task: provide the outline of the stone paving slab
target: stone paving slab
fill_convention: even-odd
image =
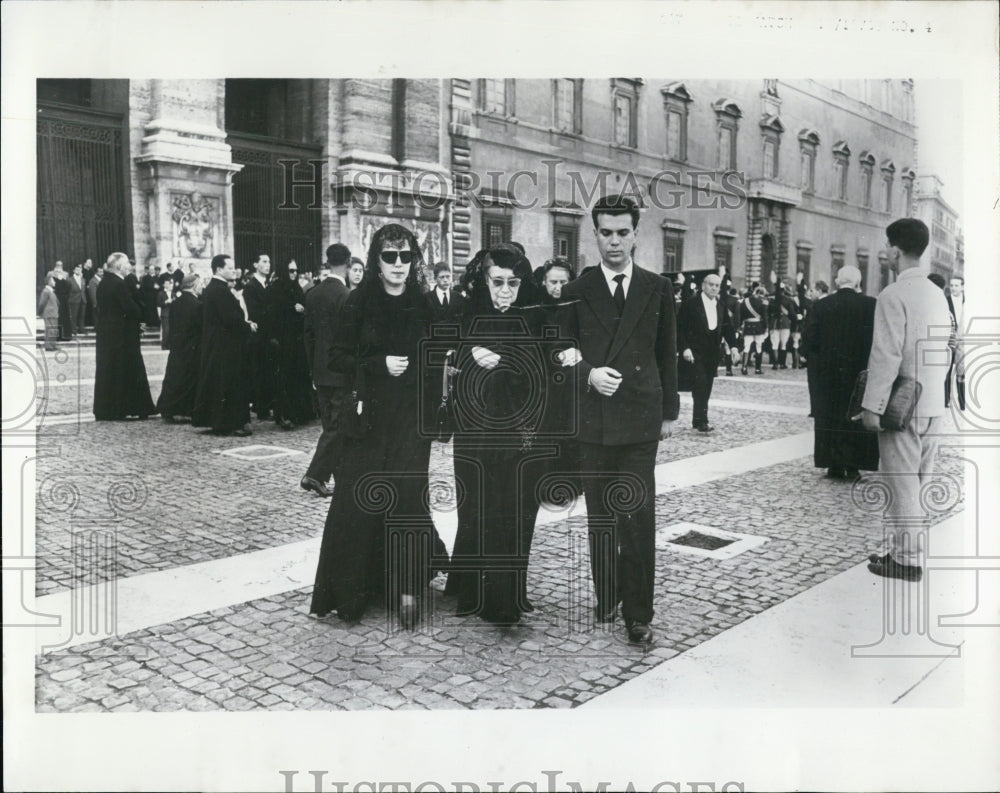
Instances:
[[[335,618],[319,620],[307,616],[310,587],[197,615],[109,640],[41,656],[37,661],[36,702],[38,711],[371,709],[386,708],[466,709],[575,707],[863,560],[881,540],[881,525],[852,504],[849,484],[823,479],[804,459],[759,469],[725,480],[657,497],[658,525],[684,520],[770,538],[768,542],[724,562],[663,550],[656,557],[656,643],[647,653],[626,644],[620,622],[613,628],[594,625],[590,613],[592,598],[586,558],[585,519],[575,518],[544,526],[535,537],[528,589],[538,609],[519,626],[501,631],[473,617],[455,618],[451,600],[441,597],[442,578],[434,581],[425,622],[417,632],[402,632],[383,610],[371,610],[360,624],[346,625]],[[961,462],[954,450],[943,450],[941,471],[961,477]]]

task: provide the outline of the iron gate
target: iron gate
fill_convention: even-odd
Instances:
[[[62,260],[67,272],[87,258],[101,263],[113,251],[132,253],[129,181],[123,142],[126,134],[122,114],[40,105],[38,109],[37,132],[37,155],[36,282],[41,289],[44,277],[57,259]]]
[[[248,270],[257,252],[266,252],[270,257],[273,265],[295,259],[301,269],[315,272],[322,258],[320,239],[321,231],[321,208],[310,209],[311,199],[308,189],[296,189],[293,202],[298,208],[280,208],[285,201],[285,170],[279,160],[295,160],[298,164],[294,168],[293,178],[300,182],[311,182],[313,170],[308,160],[318,160],[322,154],[319,147],[297,146],[230,133],[228,141],[232,148],[232,161],[245,167],[233,177],[234,245],[237,266]]]

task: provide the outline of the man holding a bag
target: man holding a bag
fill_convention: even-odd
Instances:
[[[886,511],[887,554],[869,556],[869,570],[877,575],[918,582],[923,576],[922,560],[926,549],[927,514],[921,504],[921,490],[933,474],[941,417],[945,414],[944,389],[948,357],[949,313],[944,294],[928,278],[920,259],[929,242],[929,228],[917,218],[898,219],[886,228],[889,264],[898,272],[898,279],[879,294],[876,305],[873,340],[867,368],[867,379],[861,413],[857,417],[866,429],[878,432],[880,469],[891,495]],[[912,417],[902,429],[884,429],[885,419],[892,411],[890,401],[894,385],[900,377],[915,380],[919,387]]]

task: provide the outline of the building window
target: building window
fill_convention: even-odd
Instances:
[[[480,84],[480,107],[485,112],[499,115],[514,116],[514,79],[481,79]]]
[[[575,272],[578,262],[580,215],[576,214],[556,214],[553,218],[553,256],[566,259],[573,267]]]
[[[895,167],[891,160],[883,162],[880,169],[882,174],[881,187],[881,211],[888,213],[892,212],[892,191],[895,171]]]
[[[857,266],[861,273],[862,277],[862,284],[867,286],[868,277],[869,255],[867,250],[863,249],[859,249],[857,252]]]
[[[796,273],[802,273],[804,283],[807,284],[811,281],[811,257],[812,247],[806,244],[799,244],[797,247],[796,262]]]
[[[717,161],[717,167],[722,170],[735,170],[737,166],[737,142],[738,122],[742,115],[741,111],[737,104],[731,100],[723,98],[716,101],[712,107],[716,114],[716,132],[718,156]]]
[[[815,166],[816,156],[820,140],[818,133],[813,130],[805,129],[800,132],[798,137],[800,146],[800,187],[805,192],[812,193],[815,189]]]
[[[860,156],[861,180],[861,191],[860,200],[863,207],[870,208],[872,204],[872,191],[873,169],[875,160],[874,156],[867,152],[863,152]]]
[[[668,85],[661,89],[666,117],[666,156],[671,159],[679,161],[686,161],[687,157],[688,115],[689,104],[694,100],[683,83],[676,82]]]
[[[830,251],[831,255],[831,265],[829,282],[831,285],[835,283],[837,272],[844,266],[845,260],[845,250],[843,246],[837,245],[831,247]]]
[[[674,273],[681,272],[683,268],[684,231],[677,228],[664,228],[664,256],[663,273]]]
[[[512,238],[512,216],[508,213],[497,210],[484,210],[482,218],[482,247],[487,248],[510,242]]]
[[[733,237],[726,234],[716,233],[714,240],[715,245],[714,248],[716,272],[720,272],[720,268],[725,268],[725,272],[731,275],[732,271],[733,245]]]
[[[57,103],[88,107],[92,106],[92,81],[88,79],[38,79],[36,85],[38,103]]]
[[[765,179],[777,179],[779,171],[779,157],[780,137],[784,130],[783,126],[779,118],[773,115],[765,115],[760,122],[762,134],[763,156],[763,169],[762,174]]]
[[[581,111],[582,99],[582,79],[560,78],[553,80],[554,127],[561,132],[579,135],[582,131],[582,115]]]
[[[833,148],[833,152],[835,167],[836,194],[837,200],[846,201],[848,197],[848,180],[850,149],[845,141],[838,141]]]
[[[616,145],[633,148],[637,146],[637,132],[639,89],[642,81],[635,78],[615,78],[611,80],[612,90],[612,140]]]

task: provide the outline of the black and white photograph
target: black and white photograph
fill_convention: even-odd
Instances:
[[[1000,554],[996,533],[998,284],[996,3],[848,4],[604,4],[18,3],[4,3],[3,443],[6,790],[993,790],[1000,784],[997,756]]]

